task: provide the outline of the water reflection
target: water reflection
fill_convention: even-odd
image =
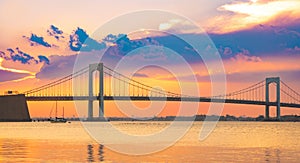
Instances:
[[[281,153],[279,149],[275,149],[275,153],[276,161],[278,163],[280,163],[280,153]]]
[[[88,144],[87,147],[87,161],[90,162],[95,162],[96,160],[95,159],[94,150],[94,146],[98,146],[97,155],[98,160],[97,161],[102,162],[103,160],[104,162],[104,146],[102,144],[96,145]]]
[[[67,126],[52,125],[49,123],[2,123],[0,126],[0,162],[101,162],[105,161],[110,162],[140,162],[141,159],[145,162],[239,162],[299,162],[300,156],[300,142],[297,138],[300,133],[300,123],[272,123],[220,122],[217,128],[208,139],[202,142],[198,141],[199,132],[201,123],[199,122],[178,142],[173,146],[160,152],[143,156],[134,156],[117,153],[102,145],[98,144],[89,137],[81,127],[79,123],[72,123]],[[145,123],[141,129],[140,121],[131,124],[118,122],[119,126],[127,130],[145,132],[145,130],[155,130],[158,126],[150,124],[144,129]],[[126,147],[132,148],[131,144],[125,144]],[[158,122],[165,126],[167,122]]]
[[[271,157],[270,150],[267,148],[265,151],[265,161],[268,162],[270,161],[270,155]]]
[[[279,149],[273,149],[273,150],[269,148],[266,148],[265,151],[265,156],[264,154],[265,158],[265,162],[275,162],[279,163],[281,162],[280,159],[280,153],[281,153]]]
[[[103,150],[104,146],[101,144],[99,145],[98,154],[99,159],[100,163],[102,161],[104,161],[104,154],[103,156],[104,152]]]
[[[93,146],[89,144],[87,146],[87,155],[88,153],[87,161],[92,162],[94,162],[93,148]]]
[[[21,142],[12,140],[10,139],[4,139],[0,141],[1,147],[0,152],[0,156],[8,159],[13,158],[15,156],[21,159],[26,158],[27,158],[28,152],[29,154],[26,141]]]

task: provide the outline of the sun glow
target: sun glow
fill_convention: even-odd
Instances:
[[[281,16],[284,14],[288,14],[283,18],[286,19],[296,20],[300,15],[300,1],[294,0],[280,0],[265,2],[267,1],[256,0],[252,0],[247,2],[241,2],[226,4],[218,8],[218,9],[222,14],[213,18],[209,20],[206,26],[207,30],[214,33],[224,33],[251,28],[259,24],[266,24],[270,23],[273,25],[282,24],[281,19],[275,19],[279,16]]]
[[[260,3],[254,0],[252,3],[244,3],[230,4],[222,6],[220,9],[230,11],[241,14],[245,14],[249,16],[245,19],[245,20],[249,22],[258,21],[262,21],[268,19],[281,12],[292,10],[298,10],[300,3],[299,1],[277,1],[266,3]]]

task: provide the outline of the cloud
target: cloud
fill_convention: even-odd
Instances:
[[[224,47],[220,46],[218,49],[218,50],[221,55],[228,56],[232,55],[233,53],[232,49],[229,47]]]
[[[246,55],[242,53],[238,53],[235,57],[231,58],[238,61],[256,62],[261,62],[262,61],[260,57],[254,56],[252,56]]]
[[[85,51],[100,50],[105,48],[106,47],[105,43],[101,42],[97,42],[97,41],[89,37],[89,36],[83,29],[78,27],[73,33],[73,34],[70,35],[69,46],[72,51]]]
[[[286,11],[298,9],[296,5],[300,6],[299,5],[298,1],[294,0],[287,1],[285,0],[275,0],[273,1],[259,1],[241,2],[237,2],[229,4],[226,4],[218,8],[221,11],[229,11],[238,14],[243,14],[247,16],[244,19],[244,21],[250,21],[248,22],[257,21],[262,21],[275,15],[281,12]]]
[[[0,84],[1,82],[12,81],[18,81],[30,78],[33,78],[35,73],[31,72],[25,70],[21,70],[12,68],[7,68],[2,66],[2,63],[4,59],[2,58],[0,58]]]
[[[73,71],[79,70],[85,67],[89,67],[87,66],[92,63],[97,63],[97,61],[101,62],[100,60],[100,56],[98,53],[90,52],[81,52],[80,54],[64,55],[53,55],[49,56],[49,58],[50,64],[43,64],[39,72],[37,73],[36,74],[36,78],[41,79],[53,79],[60,78],[73,73]],[[105,63],[103,63],[107,66],[109,65]],[[100,50],[99,53],[103,53]]]
[[[285,49],[285,53],[290,55],[292,56],[295,55],[293,56],[300,55],[300,47],[299,49],[298,45],[293,46],[295,47],[288,47]]]
[[[37,64],[38,62],[35,58],[28,54],[22,51],[18,48],[18,47],[14,50],[10,48],[6,50],[10,53],[10,57],[9,60],[13,60],[11,61],[17,62],[17,61],[22,63],[23,64],[28,64],[35,63]]]
[[[74,64],[77,56],[75,53],[75,55],[63,56],[57,55],[53,55],[49,57],[51,61],[51,64],[44,64],[41,69],[36,75],[36,78],[41,79],[53,79],[63,77],[72,73]]]
[[[296,46],[293,48],[287,48],[286,50],[289,52],[298,54],[299,52],[300,54],[300,47]]]
[[[180,80],[181,81],[190,82],[194,82],[195,80],[193,79],[196,79],[197,82],[210,82],[211,80],[210,81],[210,76],[206,75],[201,75],[197,73],[196,74],[192,74],[177,76],[177,78],[174,76],[167,76],[158,78],[158,80],[162,80],[177,81],[179,78]]]
[[[53,36],[56,40],[59,40],[64,38],[63,33],[64,32],[57,27],[53,25],[50,25],[50,27],[47,31],[47,32],[49,36]]]
[[[120,35],[122,36],[115,40],[115,42],[114,46],[109,46],[102,58],[102,61],[109,64],[112,63],[117,63],[122,57],[126,56],[129,52],[134,51],[134,50],[151,44],[150,42],[153,42],[149,39],[151,38],[145,38],[137,40],[132,40],[126,35]]]
[[[286,81],[296,81],[300,80],[300,70],[280,70],[278,71],[261,71],[257,72],[255,71],[245,72],[241,72],[227,73],[226,75],[226,79],[228,83],[253,83],[264,80],[267,77],[279,77],[283,80]],[[194,82],[193,78],[195,77],[198,82],[211,82],[210,76],[208,75],[209,74],[205,75],[193,74],[195,75],[184,75],[179,78],[183,81],[190,82]],[[169,80],[173,81],[177,80],[175,77],[171,76],[172,77],[167,77],[159,78],[159,80]],[[216,76],[220,75],[221,74],[216,74]]]
[[[31,37],[29,39],[31,42],[31,46],[37,45],[41,45],[47,47],[51,47],[51,45],[45,41],[44,42],[44,38],[42,37],[40,37],[34,34],[31,34]]]
[[[283,35],[296,37],[300,37],[300,32],[283,27],[271,25],[272,26],[260,25],[259,26],[259,27],[264,28],[264,29],[273,31],[275,34],[279,35]]]
[[[267,77],[279,77],[283,80],[286,81],[296,81],[300,80],[300,70],[283,70],[279,71],[270,71],[252,72],[238,72],[230,74],[227,74],[227,81],[230,82],[243,82],[247,83],[252,82],[257,82],[263,80]]]
[[[168,62],[174,64],[172,61],[177,61],[174,55],[163,54],[160,48],[171,49],[176,52],[188,61],[195,62],[201,60],[200,56],[185,42],[178,38],[174,36],[153,37],[151,38],[149,37],[135,40],[131,40],[127,35],[119,35],[109,35],[105,41],[114,42],[114,45],[108,48],[103,57],[101,61],[110,67],[115,65],[110,63],[117,63],[123,56],[127,55],[127,53],[135,50],[143,53],[136,53],[137,58],[133,57],[132,59],[138,62],[146,60],[149,61],[159,61],[166,60],[166,56],[168,61]],[[73,69],[74,62],[77,55],[69,55],[67,56],[51,55],[48,60],[51,61],[51,64],[45,64],[42,67],[39,73],[36,74],[36,78],[41,79],[52,79],[64,76],[72,73]],[[89,37],[84,31],[80,31],[82,32],[77,32],[77,41],[80,42]],[[91,52],[85,52],[88,58],[93,57]],[[47,60],[43,60],[40,56],[38,61],[45,61],[45,63],[48,63]],[[146,76],[137,74],[137,76],[141,77]],[[156,48],[151,48],[152,45]],[[140,48],[144,46],[146,48]],[[62,71],[57,71],[59,69]],[[150,49],[148,47],[149,45]]]
[[[226,33],[241,30],[249,29],[258,24],[269,24],[269,22],[274,25],[278,25],[289,24],[299,20],[300,11],[299,10],[300,5],[300,1],[296,0],[253,0],[251,1],[234,1],[230,3],[223,5],[218,8],[220,15],[213,18],[208,21],[206,29],[211,33]]]
[[[144,77],[142,78],[146,77],[144,78],[149,77],[147,74],[139,73],[135,73],[134,72],[133,77]]]
[[[146,61],[153,62],[158,62],[160,61],[166,64],[175,64],[179,62],[183,63],[182,62],[182,58],[189,63],[201,62],[202,60],[196,51],[186,42],[180,38],[174,35],[169,35],[149,37],[138,39],[131,40],[129,36],[125,35],[117,40],[116,41],[115,45],[108,48],[102,58],[103,63],[109,63],[112,65],[116,65],[118,61],[122,59],[125,56],[129,57],[128,59],[134,60],[134,62],[142,62]],[[191,37],[193,40],[194,34],[189,34],[184,37]]]
[[[281,27],[268,25],[264,25],[260,24],[250,29],[228,33],[222,34],[209,34],[209,35],[215,44],[223,58],[229,58],[238,53],[243,49],[247,49],[253,55],[259,56],[266,55],[280,55],[284,54],[289,55],[287,54],[292,54],[296,51],[292,51],[292,49],[296,50],[295,46],[296,47],[300,47],[300,32],[296,31],[300,26],[292,27]]]
[[[50,61],[46,56],[40,55],[37,57],[39,58],[39,62],[43,62],[49,65],[50,63]]]
[[[6,52],[0,51],[0,58],[2,58],[6,60],[7,60],[11,59],[4,53]]]
[[[116,41],[120,38],[124,37],[126,35],[124,34],[117,34],[119,35],[108,34],[103,40],[104,42],[111,43],[116,43]]]
[[[190,22],[186,20],[176,19],[171,19],[166,22],[160,24],[158,28],[161,31],[165,31],[178,34],[189,33],[194,33],[203,32],[198,30],[200,29],[195,26],[195,25]]]
[[[43,62],[49,64],[49,59],[45,56],[41,56],[43,55],[38,56],[39,60],[38,60],[29,54],[22,51],[18,48],[18,47],[14,49],[10,48],[7,49],[8,54],[4,52],[0,51],[0,58],[3,58],[5,60],[11,60],[15,62],[19,62],[23,64],[33,64],[31,63],[37,64]]]
[[[13,72],[6,70],[1,70],[0,68],[0,82],[4,82],[9,81],[21,79],[27,77],[32,75],[28,73],[21,73]]]
[[[225,47],[223,53],[225,55],[231,55],[232,53],[232,52],[231,48],[227,47]]]
[[[234,57],[230,58],[236,61],[240,61],[253,62],[260,62],[262,61],[260,57],[256,56],[251,56],[249,51],[245,49],[242,49],[241,52],[237,53]]]

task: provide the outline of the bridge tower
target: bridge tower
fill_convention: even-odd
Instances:
[[[277,84],[276,85],[276,111],[277,117],[276,115],[277,120],[280,120],[280,78],[278,77],[272,77],[270,78],[266,78],[266,88],[265,99],[266,103],[265,112],[265,118],[268,119],[269,119],[269,109],[270,105],[269,92],[269,85],[273,83]]]
[[[96,71],[100,72],[99,73],[99,87],[98,98],[97,98],[99,101],[99,119],[104,118],[104,101],[103,90],[104,86],[103,79],[103,63],[97,63],[93,64],[90,64],[89,67],[89,90],[88,107],[88,119],[91,120],[93,119],[93,102],[94,98],[93,91],[93,73]]]

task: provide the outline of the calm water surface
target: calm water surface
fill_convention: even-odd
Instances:
[[[216,128],[210,136],[202,142],[198,140],[200,128],[203,122],[195,122],[189,132],[178,142],[174,145],[162,151],[152,154],[141,156],[133,156],[121,154],[113,151],[102,145],[97,144],[85,131],[79,122],[75,122],[63,124],[52,124],[48,122],[29,122],[27,123],[0,123],[0,162],[103,162],[200,162],[300,162],[300,123],[274,122],[219,122]],[[111,122],[118,128],[127,132],[141,135],[156,132],[168,126],[171,122]],[[131,144],[128,144],[129,149]]]

